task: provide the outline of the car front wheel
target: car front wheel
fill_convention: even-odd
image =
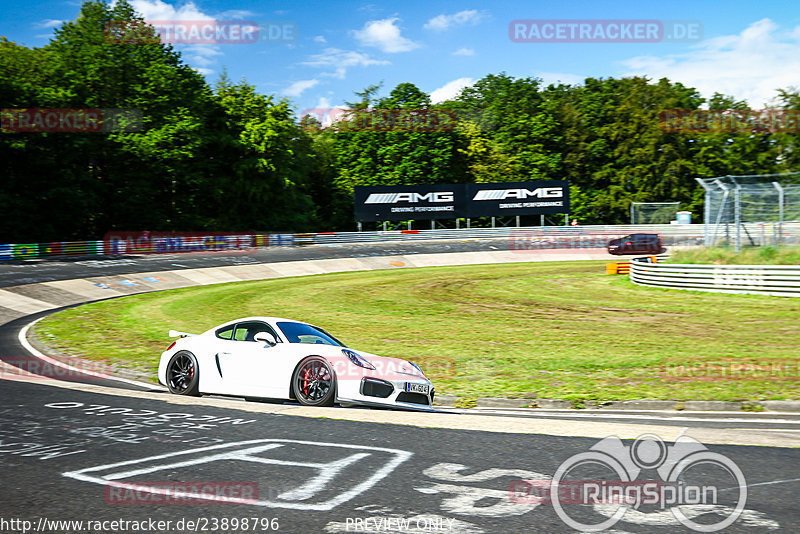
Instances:
[[[329,364],[323,357],[311,356],[302,361],[295,371],[293,378],[293,389],[295,396],[300,403],[307,406],[332,406],[335,400],[336,390],[336,380]]]

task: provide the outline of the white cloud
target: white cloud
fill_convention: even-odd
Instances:
[[[320,97],[317,103],[316,107],[319,108],[330,108],[331,106],[330,101],[328,98],[324,97]]]
[[[354,51],[350,51],[333,48],[326,48],[322,53],[313,55],[301,64],[308,66],[327,68],[334,68],[333,72],[322,74],[326,76],[331,76],[344,79],[347,68],[357,66],[389,65],[390,61],[372,59],[366,54]]]
[[[469,24],[474,25],[478,23],[484,18],[484,14],[474,10],[465,10],[451,15],[441,14],[429,20],[424,26],[425,29],[442,31],[454,26]]]
[[[221,20],[229,20],[227,19],[238,20],[247,18],[251,18],[256,15],[252,11],[246,10],[237,10],[228,10],[220,13],[217,18]]]
[[[215,17],[205,13],[192,1],[183,4],[178,7],[160,0],[129,0],[132,7],[147,21],[156,21],[160,22],[173,21],[221,20],[236,19],[251,15],[251,12],[242,10],[232,10],[226,11]],[[224,55],[219,46],[210,44],[175,44],[176,49],[180,51],[186,62],[195,70],[204,75],[214,74],[214,69],[207,68],[216,64],[216,58]],[[111,3],[112,7],[116,4],[116,0]]]
[[[198,6],[192,1],[185,3],[178,8],[161,0],[131,0],[130,3],[138,13],[142,15],[145,20],[161,21],[184,20],[206,20],[215,18],[202,12]],[[112,6],[117,3],[113,1]]]
[[[739,34],[722,36],[705,40],[694,46],[694,50],[688,53],[663,56],[638,56],[622,62],[627,71],[624,75],[646,75],[656,79],[664,77],[698,89],[706,99],[717,92],[747,100],[751,107],[759,108],[771,102],[776,95],[776,89],[800,85],[800,26],[788,31],[781,31],[776,23],[766,18],[751,24]]]
[[[459,49],[452,53],[452,55],[469,56],[473,56],[475,53],[474,49],[463,47]]]
[[[215,58],[224,54],[220,51],[218,46],[212,45],[196,44],[198,45],[186,45],[182,47],[181,52],[188,62],[204,67],[208,67],[216,62]]]
[[[432,104],[437,104],[441,102],[455,98],[464,88],[472,85],[476,81],[472,78],[464,77],[452,81],[437,89],[431,92],[430,96]]]
[[[350,32],[362,45],[376,47],[387,53],[394,53],[410,51],[419,47],[420,45],[406,38],[401,35],[401,30],[396,24],[400,19],[396,17],[386,19],[369,21],[364,26],[362,30],[354,30]]]
[[[39,29],[48,28],[53,28],[61,25],[65,21],[54,19],[46,19],[34,24],[34,27]]]
[[[293,83],[288,87],[282,90],[282,93],[290,97],[299,97],[302,93],[318,84],[320,80],[314,79],[308,80],[301,80]]]
[[[327,43],[327,41],[325,37],[321,35],[318,35],[313,38],[314,41],[320,43]]]

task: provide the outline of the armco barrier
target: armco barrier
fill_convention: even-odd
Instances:
[[[234,250],[256,247],[302,245],[329,245],[407,241],[439,240],[508,239],[510,250],[529,250],[571,248],[604,248],[610,239],[633,233],[659,233],[666,247],[702,245],[704,225],[700,224],[686,225],[622,225],[471,228],[426,230],[422,229],[381,231],[261,234],[212,234],[192,233],[146,236],[147,232],[136,232],[137,238],[108,238],[103,241],[90,241],[0,245],[0,261],[63,256],[86,256],[106,254],[147,254]],[[800,223],[784,223],[781,229],[780,242],[800,242]],[[749,230],[754,235],[759,235],[756,231],[758,224]]]
[[[779,296],[800,297],[800,266],[784,265],[727,265],[648,263],[639,257],[631,261],[630,279],[635,283],[646,286],[727,293],[757,294]]]
[[[662,233],[666,245],[697,244],[702,240],[702,225],[652,225],[648,226],[568,226],[477,228],[425,230],[394,230],[390,231],[253,234],[188,233],[159,235],[146,232],[133,232],[109,233],[105,240],[95,241],[62,242],[0,245],[0,261],[33,259],[46,257],[170,253],[235,250],[272,246],[313,245],[329,245],[405,241],[468,239],[509,239],[509,249],[516,250],[567,248],[604,248],[609,239],[639,231]]]
[[[109,240],[18,244],[0,244],[0,261],[21,260],[50,257],[77,257],[101,255],[179,253],[205,251],[205,252],[248,249],[258,247],[295,245],[294,234],[275,234],[273,235],[252,235],[162,236],[140,240]]]

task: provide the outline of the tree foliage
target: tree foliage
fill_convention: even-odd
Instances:
[[[449,101],[434,104],[414,83],[401,83],[382,95],[382,82],[354,91],[355,101],[346,103],[351,112],[327,128],[310,116],[297,118],[289,100],[261,94],[244,80],[234,84],[224,72],[212,87],[169,44],[113,42],[104,31],[114,22],[143,21],[125,0],[112,4],[95,0],[83,2],[78,19],[61,24],[45,47],[30,49],[0,37],[0,104],[3,108],[132,109],[138,111],[142,127],[132,131],[23,133],[4,130],[0,136],[0,199],[5,211],[0,223],[0,243],[98,238],[110,230],[230,230],[295,231],[352,228],[352,192],[355,185],[422,184],[567,179],[571,185],[572,215],[584,223],[626,223],[631,202],[681,202],[681,209],[702,210],[703,194],[694,178],[798,170],[798,132],[750,131],[671,132],[664,128],[661,117],[666,110],[748,110],[747,103],[719,93],[706,100],[695,89],[667,79],[627,78],[588,78],[579,85],[545,85],[537,78],[515,78],[505,73],[487,75]],[[779,108],[800,111],[800,92],[796,87],[778,90]]]

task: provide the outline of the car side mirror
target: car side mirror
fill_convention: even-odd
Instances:
[[[268,332],[258,332],[254,337],[255,342],[262,342],[267,344],[271,347],[276,345],[277,343],[275,336]]]

